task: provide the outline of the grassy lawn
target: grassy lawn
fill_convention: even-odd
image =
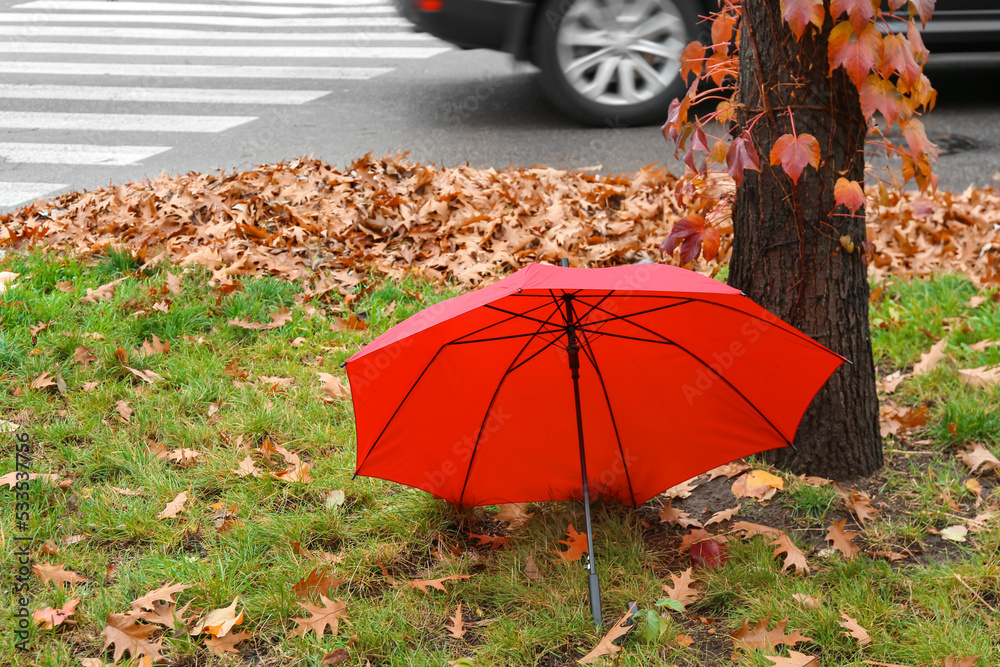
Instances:
[[[142,271],[130,256],[114,252],[91,266],[50,253],[6,256],[0,269],[22,274],[0,299],[0,419],[22,427],[1,434],[0,475],[15,470],[15,433],[31,435],[34,471],[58,476],[32,482],[27,530],[16,527],[14,491],[0,493],[0,524],[8,561],[1,572],[6,590],[14,583],[16,536],[29,536],[34,564],[63,565],[88,581],[62,585],[31,576],[32,611],[80,598],[72,616],[53,629],[32,628],[28,653],[17,653],[12,629],[0,636],[0,663],[51,666],[111,663],[113,650],[102,651],[108,615],[127,612],[132,601],[170,582],[189,586],[172,596],[189,620],[237,602],[247,637],[224,658],[209,650],[210,635],[154,627],[166,665],[321,665],[342,659],[349,665],[569,665],[590,651],[598,641],[590,620],[585,575],[580,563],[564,564],[556,553],[569,525],[583,528],[582,505],[568,503],[532,504],[531,518],[515,530],[491,508],[459,511],[416,490],[367,478],[350,479],[355,460],[351,405],[320,372],[343,378],[339,363],[383,330],[452,292],[424,282],[362,284],[348,306],[336,291],[308,297],[298,284],[269,278],[236,280],[237,290],[211,284],[211,272],[160,264]],[[660,519],[657,500],[637,509],[597,505],[594,523],[608,629],[632,599],[648,612],[614,657],[621,665],[769,666],[768,655],[810,654],[829,667],[887,663],[920,667],[978,655],[980,666],[1000,664],[1000,518],[985,521],[961,541],[943,540],[938,532],[1000,508],[996,469],[972,474],[958,455],[975,441],[1000,456],[1000,389],[973,388],[959,381],[957,369],[1000,363],[1000,346],[971,349],[979,340],[1000,340],[1000,303],[968,304],[978,290],[965,278],[944,276],[929,280],[888,282],[872,306],[873,336],[880,376],[912,367],[939,337],[947,338],[946,357],[931,371],[905,380],[890,398],[916,418],[886,438],[886,468],[858,485],[880,512],[861,526],[834,485],[815,486],[779,470],[785,486],[766,502],[732,496],[726,476],[706,481],[673,505],[702,522],[712,513],[740,505],[736,520],[783,528],[808,559],[809,574],[784,571],[768,536],[739,537],[725,521],[708,528],[727,537],[721,567],[694,569],[699,595],[682,611],[655,605],[672,579],[692,565],[682,540],[691,530]],[[810,639],[765,650],[734,648],[732,633],[769,617]],[[337,634],[290,636],[320,591],[347,604]],[[850,560],[824,540],[829,526],[843,518],[863,553]],[[255,331],[228,321],[266,322],[286,308],[291,318],[281,326]],[[343,581],[334,587],[296,585],[317,568]],[[119,278],[112,297],[84,303],[86,293]],[[6,628],[13,628],[17,598],[7,593],[1,606]],[[871,635],[867,644],[845,632],[844,613]],[[446,627],[460,603],[465,635],[455,639]],[[405,582],[463,575],[424,592]],[[174,517],[157,517],[183,491],[188,499]],[[342,322],[352,312],[370,324],[362,331]],[[237,474],[248,457],[259,474]]]

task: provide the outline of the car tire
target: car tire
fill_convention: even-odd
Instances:
[[[689,42],[701,36],[698,5],[688,0],[545,0],[539,10],[533,36],[533,61],[541,69],[540,80],[543,93],[562,112],[586,124],[597,126],[615,127],[660,124],[666,119],[670,102],[687,90],[680,74],[680,53]],[[637,39],[639,32],[648,34],[653,39]]]

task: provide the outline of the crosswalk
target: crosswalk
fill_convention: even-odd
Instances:
[[[330,95],[334,82],[367,81],[388,73],[405,61],[429,58],[449,50],[449,46],[413,30],[386,0],[177,0],[0,0],[0,115],[0,212],[73,187],[74,167],[97,171],[135,165],[156,169],[157,157],[200,141],[197,137],[235,131],[257,122],[268,108],[294,108]]]

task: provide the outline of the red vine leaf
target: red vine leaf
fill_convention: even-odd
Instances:
[[[704,251],[705,259],[711,261],[717,254],[720,243],[719,233],[715,228],[707,227],[704,217],[698,214],[692,214],[675,222],[670,233],[660,246],[661,253],[672,255],[679,241],[681,246],[681,264],[688,264],[696,260],[700,251]]]
[[[688,44],[681,54],[681,72],[682,78],[686,80],[689,75],[699,76],[703,73],[706,47],[699,42],[695,41]]]
[[[759,165],[758,156],[748,132],[744,131],[742,135],[733,140],[726,156],[727,171],[736,181],[737,187],[741,184],[743,177],[743,172],[748,169],[759,172]]]
[[[863,113],[866,119],[870,119],[875,111],[879,111],[886,120],[887,127],[904,115],[903,102],[903,97],[893,83],[874,74],[870,74],[860,88],[860,100]]]
[[[923,42],[922,37],[916,23],[912,21],[908,21],[907,36],[909,42],[913,48],[915,57],[917,61],[926,61],[929,56],[929,51]]]
[[[738,63],[737,59],[722,53],[717,52],[708,58],[706,72],[716,85],[721,86],[727,76],[735,78],[738,74]]]
[[[839,205],[843,205],[854,213],[860,208],[864,207],[866,200],[865,195],[862,188],[858,182],[841,177],[836,183],[834,189],[835,202]]]
[[[878,66],[879,73],[887,79],[894,73],[898,73],[900,82],[904,84],[905,90],[909,90],[921,75],[921,68],[914,58],[914,50],[905,36],[893,34],[884,35],[882,42],[881,56]]]
[[[835,20],[845,13],[847,13],[855,32],[860,34],[864,29],[866,24],[873,22],[876,16],[878,9],[878,4],[877,0],[832,0],[831,5],[831,15]]]
[[[819,143],[813,135],[804,133],[797,136],[790,134],[781,135],[775,143],[770,153],[770,165],[780,165],[792,180],[795,185],[807,165],[812,165],[814,169],[818,169],[821,155]]]
[[[918,119],[912,118],[903,126],[903,135],[910,150],[911,156],[918,160],[921,156],[928,156],[935,161],[938,157],[938,151],[937,146],[928,139],[926,133],[923,123]]]
[[[924,28],[930,19],[935,8],[936,0],[909,0],[909,7],[911,19],[915,15],[919,16]]]
[[[782,16],[795,36],[799,41],[810,23],[818,28],[822,28],[825,16],[823,0],[781,0],[780,5]]]
[[[712,22],[711,35],[714,49],[716,52],[728,55],[729,42],[731,41],[736,21],[734,14],[725,10],[718,12]]]
[[[844,67],[855,86],[860,88],[879,58],[882,47],[882,37],[878,29],[871,23],[866,24],[861,32],[856,32],[850,21],[842,21],[835,26],[829,35],[828,55],[831,73],[838,67]]]

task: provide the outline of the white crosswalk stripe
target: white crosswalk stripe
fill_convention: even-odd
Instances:
[[[68,187],[68,184],[32,182],[8,182],[0,181],[0,207],[12,207],[31,202],[48,194]]]
[[[114,3],[113,10],[119,12],[146,12],[232,14],[242,14],[276,16],[329,15],[344,14],[391,14],[396,11],[393,7],[386,5],[339,7],[269,6],[245,6],[222,4],[179,3],[169,2],[138,2],[120,1]],[[13,6],[17,8],[56,11],[107,11],[111,8],[105,0],[37,0]]]
[[[0,209],[19,206],[68,188],[80,167],[110,175],[137,164],[147,173],[180,143],[197,146],[194,137],[232,131],[264,118],[267,108],[287,110],[267,115],[268,122],[289,123],[293,107],[331,98],[331,91],[350,94],[345,82],[363,82],[393,71],[399,63],[441,55],[451,47],[425,34],[417,33],[387,0],[116,0],[33,0],[0,7],[0,170]]]
[[[297,43],[306,42],[350,42],[356,44],[375,42],[432,42],[434,38],[425,33],[409,32],[381,32],[377,31],[316,33],[308,32],[241,32],[197,30],[162,28],[123,28],[88,26],[36,26],[0,25],[0,36],[8,36],[21,40],[32,39],[38,37],[75,37],[89,39],[180,40],[217,41],[246,41],[250,42],[277,41]]]
[[[377,59],[415,59],[426,58],[446,52],[447,48],[432,47],[388,46],[340,46],[334,47],[312,46],[262,46],[258,45],[230,46],[179,44],[116,44],[33,42],[0,42],[0,53],[99,55],[128,56],[183,57],[255,58]]]
[[[0,84],[0,98],[17,99],[42,99],[81,100],[115,102],[152,102],[186,104],[241,104],[300,105],[323,97],[328,91],[298,90],[166,88],[25,84]]]
[[[0,158],[7,161],[31,164],[100,165],[129,165],[169,150],[171,147],[147,146],[107,146],[84,144],[53,144],[6,142],[0,142]]]
[[[29,30],[33,27],[53,23],[148,24],[220,26],[246,28],[303,28],[386,27],[401,28],[411,25],[406,19],[393,15],[296,18],[265,18],[230,16],[108,14],[61,14],[41,12],[20,14],[16,13],[0,13],[0,24],[27,24]]]

